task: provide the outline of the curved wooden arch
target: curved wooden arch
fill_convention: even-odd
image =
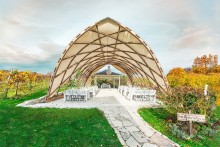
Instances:
[[[83,83],[87,83],[90,76],[98,69],[103,66],[107,64],[111,64],[124,71],[125,74],[129,75],[129,80],[132,81],[134,77],[146,78],[149,80],[162,91],[166,93],[169,89],[168,84],[166,77],[164,77],[163,72],[158,60],[149,46],[136,34],[131,30],[125,26],[114,20],[110,18],[106,18],[87,28],[74,39],[71,41],[64,51],[56,66],[49,86],[48,93],[46,99],[49,100],[60,86],[67,81],[71,79],[72,75],[74,75],[78,69],[82,69],[82,75],[78,78],[83,79]]]

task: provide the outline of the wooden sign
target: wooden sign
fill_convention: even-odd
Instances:
[[[192,121],[196,122],[205,123],[206,122],[205,117],[205,115],[195,114],[181,113],[177,113],[177,120],[182,121]]]
[[[191,111],[188,112],[190,113],[177,113],[177,120],[180,121],[189,121],[189,131],[191,136],[193,134],[192,127],[193,127],[192,125],[192,121],[197,122],[204,123],[206,122],[205,115],[195,114],[191,114]]]

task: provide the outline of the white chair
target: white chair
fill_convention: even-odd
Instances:
[[[129,100],[132,100],[134,95],[134,93],[136,89],[135,87],[130,87],[129,90],[129,92],[126,98]]]
[[[65,90],[64,93],[64,102],[68,101],[70,98],[71,97],[70,90]]]
[[[141,97],[143,94],[142,90],[138,89],[136,89],[134,93],[133,100],[137,100],[136,101],[141,99]]]
[[[67,98],[66,89],[64,92],[64,102],[66,102],[66,98],[67,100],[66,96]]]
[[[120,92],[121,95],[122,93],[122,96],[125,88],[125,86],[120,86],[119,92]]]
[[[150,90],[145,89],[144,91],[143,89],[143,99],[141,100],[146,101],[150,101],[150,97],[149,96]]]
[[[149,97],[151,101],[152,102],[156,102],[156,90],[149,90]]]
[[[94,87],[90,87],[86,89],[87,94],[87,98],[90,99],[95,95],[94,92],[95,94]]]
[[[78,91],[77,89],[73,89],[72,91],[71,89],[71,96],[72,94],[71,100],[74,101],[78,101],[79,100],[79,96]]]
[[[127,97],[127,96],[129,92],[129,87],[125,86],[127,87],[124,87],[123,96]]]
[[[87,91],[88,90],[83,89],[85,90],[79,90],[79,96],[80,94],[79,100],[82,101],[87,101],[88,99],[87,94],[88,96]]]

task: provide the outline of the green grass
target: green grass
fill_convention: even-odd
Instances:
[[[42,96],[46,95],[47,91],[47,88],[43,88],[45,89],[39,89],[39,90],[32,93],[27,94],[16,98],[15,97],[5,98],[0,98],[0,105],[4,104],[5,105],[14,105],[14,106],[27,100],[29,100],[41,97]]]
[[[185,147],[204,147],[208,146],[213,147],[219,147],[220,145],[220,131],[212,138],[214,139],[209,138],[205,138],[207,139],[203,141],[193,140],[186,140],[186,141],[179,139],[172,135],[172,134],[169,129],[165,120],[166,117],[169,116],[169,115],[164,108],[143,108],[138,111],[142,118],[147,122],[154,128],[175,142]],[[216,112],[216,113],[219,119],[220,117],[220,107],[217,107]]]
[[[114,131],[110,126],[102,112],[97,109],[67,109],[45,108],[40,108],[36,109],[30,108],[16,107],[15,105],[21,102],[26,100],[36,98],[46,94],[46,90],[43,90],[36,92],[18,99],[0,99],[0,147],[9,146],[74,146],[83,146],[87,147],[92,146],[121,146],[121,145]]]

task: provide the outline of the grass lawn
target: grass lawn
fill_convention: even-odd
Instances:
[[[162,133],[175,142],[185,147],[204,147],[208,146],[213,147],[219,147],[220,145],[220,130],[213,138],[213,139],[208,138],[204,141],[189,140],[185,141],[177,138],[173,136],[171,132],[170,132],[166,122],[165,119],[168,115],[168,114],[165,109],[161,108],[143,108],[138,111],[142,118],[147,122],[154,128]],[[218,118],[220,118],[220,105],[216,110],[216,114],[218,115]]]
[[[111,127],[101,111],[97,109],[67,109],[45,108],[40,108],[36,109],[30,108],[16,107],[15,105],[25,100],[34,98],[39,97],[45,94],[46,90],[43,90],[29,95],[24,98],[11,100],[0,99],[0,147],[9,146],[83,146],[87,147],[92,146],[121,146],[121,145],[114,131]]]

